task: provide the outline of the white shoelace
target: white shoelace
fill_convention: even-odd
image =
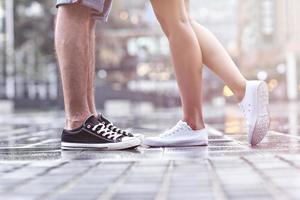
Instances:
[[[114,124],[111,123],[107,125],[107,128],[111,130],[120,134],[127,135],[129,135],[129,133],[123,130],[122,130],[114,125]]]
[[[110,130],[106,127],[105,126],[105,125],[101,123],[97,123],[99,124],[93,126],[89,125],[88,124],[88,128],[92,128],[90,129],[95,132],[95,130],[97,134],[100,134],[105,137],[109,139],[111,139],[115,140],[121,136],[123,135],[116,132],[114,132]]]
[[[160,133],[160,137],[166,137],[179,133],[183,132],[188,129],[190,128],[188,126],[183,124],[184,123],[186,123],[181,121],[179,122],[175,125],[175,126],[161,134]]]

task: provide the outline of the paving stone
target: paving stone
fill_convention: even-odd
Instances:
[[[58,196],[50,198],[52,200],[84,200],[82,199],[87,200],[96,200],[98,196],[99,195],[83,194],[74,193],[76,194],[65,193],[67,194],[61,194]]]
[[[112,199],[115,200],[129,200],[127,199],[134,200],[151,200],[155,199],[156,194],[134,194],[120,193],[116,193],[118,194],[114,195]]]
[[[133,184],[125,183],[118,191],[121,193],[153,193],[157,193],[158,189],[159,191],[159,184],[143,183],[145,184]]]
[[[5,199],[14,200],[35,200],[36,198],[36,196],[35,195],[31,195],[17,194],[4,194],[6,195],[1,195],[1,198]]]
[[[173,193],[171,192],[168,197],[169,200],[179,200],[183,199],[196,200],[202,199],[207,200],[212,200],[215,198],[211,195],[213,194],[200,194],[184,193],[185,194],[181,193]]]

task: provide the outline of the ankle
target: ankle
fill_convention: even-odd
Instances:
[[[91,112],[93,116],[98,117],[98,112],[95,110]]]
[[[246,91],[246,81],[244,81],[238,89],[234,90],[234,94],[238,102],[241,102],[243,99],[245,95]]]
[[[69,116],[66,117],[66,129],[70,130],[80,127],[85,121],[88,117],[92,115],[91,113],[82,113],[78,114]]]
[[[92,116],[93,114],[96,118],[98,115],[98,114],[97,110],[95,106],[90,106],[89,104],[89,110]],[[90,104],[93,105],[95,104]]]
[[[78,121],[66,120],[66,128],[67,130],[71,130],[81,127],[84,122],[84,120],[80,121]]]
[[[202,120],[188,119],[184,118],[183,121],[187,123],[193,130],[200,130],[205,128],[204,122]]]

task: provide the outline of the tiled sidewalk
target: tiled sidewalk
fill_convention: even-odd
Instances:
[[[30,121],[35,121],[36,126],[26,126],[24,115],[14,115],[14,124],[9,123],[11,115],[2,120],[0,139],[0,199],[63,199],[135,199],[139,200],[148,199],[269,199],[300,199],[300,136],[270,131],[269,135],[260,146],[253,148],[249,147],[238,116],[233,120],[221,120],[227,116],[213,116],[207,120],[211,127],[217,127],[220,131],[210,127],[210,139],[208,147],[157,148],[140,147],[135,150],[125,151],[60,151],[59,146],[59,128],[62,124],[61,115],[51,114],[47,116],[40,114],[31,114]],[[145,117],[141,126],[134,127],[138,132],[142,132],[149,136],[155,134],[173,122],[168,116],[156,114],[156,118]],[[132,121],[137,121],[137,118],[128,118],[128,124]],[[230,110],[230,117],[236,116]],[[276,113],[274,123],[278,120]],[[49,123],[55,119],[57,123]],[[229,133],[224,137],[223,132]]]

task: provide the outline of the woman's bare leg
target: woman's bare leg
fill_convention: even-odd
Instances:
[[[193,30],[185,6],[184,0],[151,0],[154,11],[169,41],[176,77],[180,92],[183,109],[183,120],[187,122],[191,127],[192,129],[196,130],[204,128],[204,124],[202,114],[202,53],[196,35]]]
[[[203,63],[207,66],[217,75],[224,81],[227,86],[232,90],[239,101],[244,97],[245,90],[246,84],[246,80],[244,76],[240,72],[236,65],[230,57],[224,48],[215,36],[211,32],[201,25],[194,20],[190,19],[191,24],[196,35],[200,46],[201,46],[202,52]],[[189,7],[189,0],[185,0],[187,11],[188,13]]]

